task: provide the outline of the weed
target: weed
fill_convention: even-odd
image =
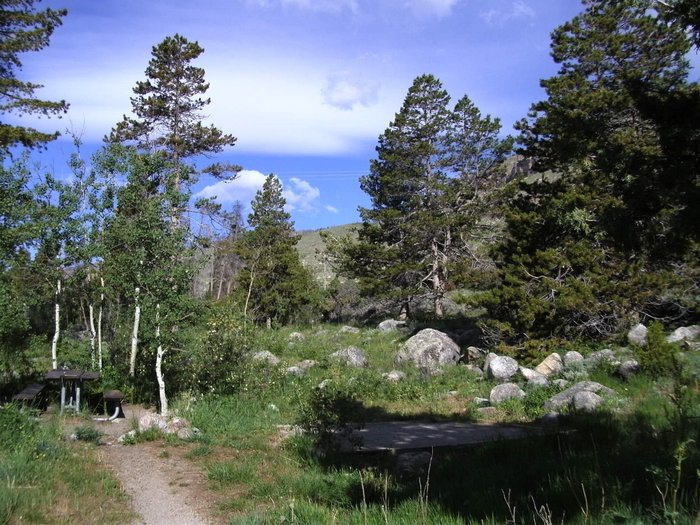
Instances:
[[[75,428],[74,433],[75,437],[78,441],[82,441],[92,443],[98,445],[103,435],[104,434],[93,426],[84,424],[79,426]]]

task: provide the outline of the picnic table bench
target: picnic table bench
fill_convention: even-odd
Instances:
[[[47,385],[36,383],[34,383],[27,386],[20,392],[12,397],[12,401],[24,402],[29,404],[33,404],[39,402],[41,397],[40,395],[43,391]]]
[[[60,391],[61,413],[67,408],[73,408],[76,412],[80,412],[81,391],[83,391],[83,382],[99,379],[100,373],[80,370],[56,369],[47,373],[45,377],[47,380],[60,381]]]

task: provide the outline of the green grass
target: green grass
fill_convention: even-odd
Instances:
[[[23,523],[52,524],[68,524],[89,521],[95,523],[128,523],[134,516],[128,509],[127,500],[117,481],[99,465],[94,455],[94,447],[81,442],[69,443],[62,440],[63,431],[60,420],[52,418],[39,422],[35,413],[12,405],[0,408],[0,524]]]

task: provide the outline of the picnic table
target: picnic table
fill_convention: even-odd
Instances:
[[[66,408],[75,409],[76,413],[80,411],[81,393],[83,389],[83,382],[100,379],[100,373],[80,370],[60,369],[55,369],[47,373],[45,378],[50,381],[60,381],[60,390],[61,414]]]

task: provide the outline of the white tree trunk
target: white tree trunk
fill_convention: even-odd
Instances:
[[[140,306],[138,301],[139,293],[139,289],[138,286],[135,290],[135,308],[134,321],[131,342],[130,368],[129,375],[134,378],[135,372],[136,356],[137,352],[138,340],[138,334],[140,318]]]
[[[60,278],[57,282],[57,286],[55,292],[55,331],[52,342],[52,369],[58,369],[57,352],[57,347],[59,339],[60,333],[60,309],[59,298],[61,291],[61,283]]]
[[[165,383],[162,373],[162,361],[165,351],[162,346],[160,338],[160,304],[157,305],[156,320],[156,338],[158,345],[157,350],[155,371],[159,388],[160,403],[161,409],[160,413],[164,416],[168,416],[168,402],[166,394]]]
[[[89,308],[89,319],[90,339],[91,361],[92,368],[94,371],[96,364],[96,340],[97,336],[94,319],[94,305],[90,303]]]
[[[97,335],[98,357],[98,364],[99,370],[101,373],[103,365],[102,342],[102,320],[104,297],[104,293],[102,290],[100,297],[100,303],[98,315]],[[101,287],[104,291],[104,279],[101,279]]]

